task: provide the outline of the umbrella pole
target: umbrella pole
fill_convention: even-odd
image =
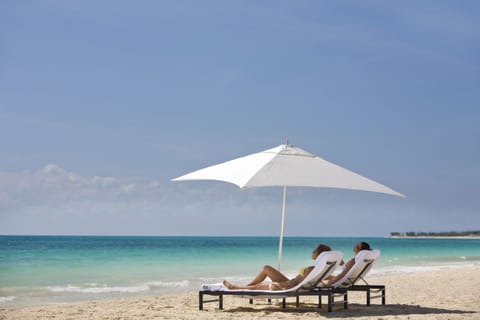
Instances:
[[[282,208],[281,227],[279,243],[278,267],[279,272],[281,268],[282,258],[283,236],[284,232],[285,209],[286,207],[286,186],[284,186],[283,191],[283,199]]]

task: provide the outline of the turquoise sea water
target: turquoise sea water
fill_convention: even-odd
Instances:
[[[16,305],[28,305],[40,303],[63,302],[141,295],[195,291],[204,283],[215,283],[225,279],[238,282],[248,281],[266,263],[277,267],[278,238],[272,237],[90,237],[50,236],[0,236],[0,308]],[[352,258],[352,246],[359,241],[364,241],[381,250],[381,257],[372,272],[371,277],[383,274],[416,271],[470,265],[480,265],[480,239],[407,239],[373,238],[304,238],[290,237],[284,239],[282,271],[289,276],[294,276],[300,267],[311,264],[310,255],[318,243],[324,243],[345,253],[345,259]]]

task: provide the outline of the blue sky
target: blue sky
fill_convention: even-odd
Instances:
[[[0,234],[213,235],[278,235],[280,222],[281,190],[277,188],[241,190],[232,185],[212,182],[171,183],[170,179],[199,168],[280,145],[288,138],[292,144],[406,194],[406,199],[371,193],[325,189],[289,189],[285,235],[328,236],[383,236],[392,231],[438,231],[480,229],[480,106],[480,5],[475,1],[361,1],[59,1],[45,1],[9,1],[0,4]]]

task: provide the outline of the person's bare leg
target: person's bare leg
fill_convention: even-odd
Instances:
[[[241,289],[264,290],[270,290],[270,283],[262,283],[268,276],[273,282],[280,283],[284,283],[290,280],[276,269],[266,264],[262,269],[258,275],[249,283],[246,285],[236,285],[224,280],[223,283],[227,288],[232,289]]]
[[[289,280],[289,279],[276,269],[266,264],[260,272],[248,285],[249,286],[257,285],[258,284],[262,282],[268,277],[273,281],[276,282],[284,282]]]
[[[270,284],[266,283],[260,283],[253,285],[243,285],[245,286],[239,285],[235,285],[231,283],[226,280],[224,280],[223,283],[227,288],[232,289],[240,289],[259,290],[269,290],[270,288]]]

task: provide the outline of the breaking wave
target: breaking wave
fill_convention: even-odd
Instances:
[[[3,303],[13,301],[15,298],[15,296],[7,296],[5,297],[0,297],[0,303]]]
[[[188,288],[191,283],[187,280],[183,280],[181,281],[168,282],[160,281],[153,281],[135,285],[129,286],[117,286],[99,285],[95,283],[91,283],[84,286],[73,285],[61,286],[50,286],[46,288],[51,292],[56,293],[74,293],[97,294],[120,293],[137,293],[153,291],[157,289],[168,288]]]

